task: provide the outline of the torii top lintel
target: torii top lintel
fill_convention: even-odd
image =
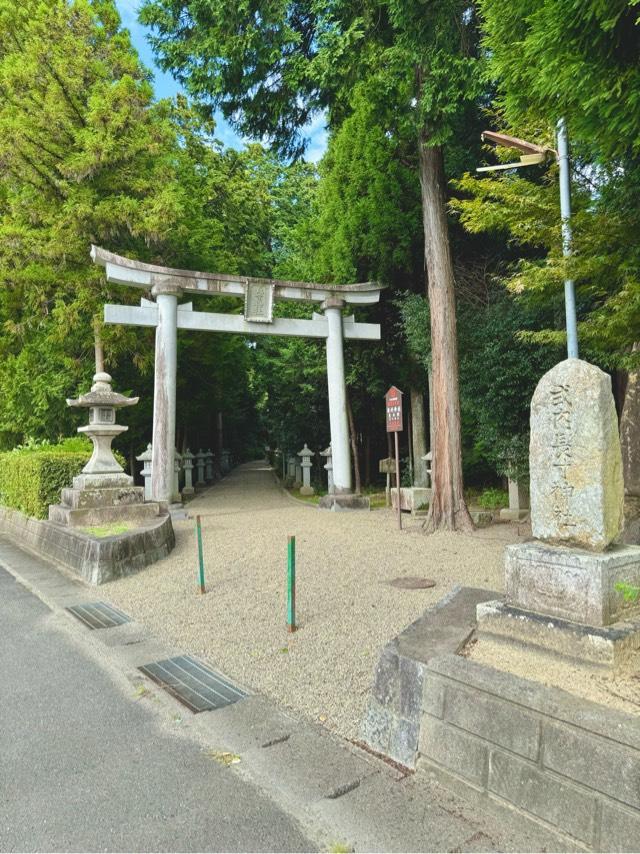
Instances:
[[[231,274],[223,274],[177,269],[149,264],[121,256],[92,244],[91,257],[95,264],[105,267],[108,282],[149,289],[155,286],[171,285],[187,292],[212,293],[243,297],[249,284],[271,285],[273,289],[273,299],[292,300],[323,303],[331,297],[341,299],[346,303],[363,305],[377,303],[383,286],[375,282],[339,285],[330,285],[260,278]]]

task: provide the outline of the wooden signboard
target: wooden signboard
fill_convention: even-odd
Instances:
[[[402,392],[396,387],[392,385],[385,395],[386,407],[386,426],[387,432],[393,432],[395,441],[395,456],[396,490],[398,521],[398,527],[402,530],[401,504],[400,481],[399,449],[398,432],[403,431],[403,421]]]

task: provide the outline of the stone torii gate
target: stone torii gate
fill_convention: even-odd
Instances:
[[[326,339],[327,374],[334,487],[337,497],[352,493],[351,460],[346,400],[343,339],[380,340],[380,324],[356,323],[353,316],[343,317],[342,310],[345,305],[368,305],[378,303],[381,287],[378,283],[325,285],[247,277],[239,275],[196,272],[147,264],[117,255],[99,247],[91,246],[91,255],[93,262],[104,267],[108,282],[138,287],[151,293],[156,302],[142,298],[140,306],[106,304],[104,312],[105,323],[156,327],[153,423],[152,496],[155,501],[171,502],[174,468],[177,362],[177,329],[238,333],[251,336],[264,334],[321,338]],[[244,315],[194,311],[192,302],[178,305],[178,299],[185,293],[214,294],[237,297],[244,300]],[[312,319],[273,318],[273,304],[277,299],[318,303],[324,314],[313,314]]]

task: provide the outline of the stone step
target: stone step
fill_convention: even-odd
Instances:
[[[120,522],[129,522],[134,525],[141,524],[159,515],[160,511],[159,503],[154,502],[132,504],[118,506],[74,508],[62,505],[49,505],[49,521],[59,524],[74,527],[91,527]]]
[[[477,607],[477,635],[479,639],[485,638],[495,642],[527,648],[560,657],[569,661],[607,669],[615,669],[626,665],[640,647],[640,620],[621,621],[608,626],[591,626],[541,614],[511,606],[499,600],[480,603]]]
[[[118,506],[144,503],[144,487],[125,486],[125,487],[92,488],[82,489],[64,488],[61,495],[62,499],[62,505],[75,509]]]

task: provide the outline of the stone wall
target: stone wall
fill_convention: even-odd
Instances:
[[[80,576],[90,584],[101,584],[112,579],[131,574],[168,555],[175,545],[175,537],[170,516],[166,514],[152,519],[143,526],[119,535],[97,538],[87,535],[76,529],[29,517],[16,510],[0,506],[0,531],[19,546],[44,557],[56,561]]]
[[[578,845],[594,851],[637,851],[640,845],[640,718],[613,710],[453,655],[434,657],[422,669],[423,696],[418,766],[437,768],[469,785],[484,796],[516,809],[529,818],[540,821],[576,841]]]

